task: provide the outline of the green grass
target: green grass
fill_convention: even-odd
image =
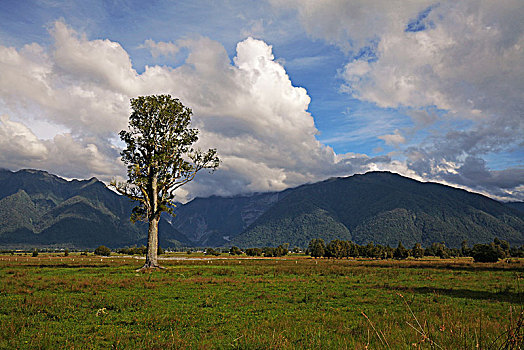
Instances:
[[[455,349],[498,348],[509,338],[505,332],[517,326],[524,300],[519,284],[524,272],[524,262],[488,264],[475,264],[468,260],[383,261],[353,260],[316,260],[303,257],[288,257],[284,259],[238,259],[163,261],[166,270],[139,274],[134,270],[141,266],[141,261],[131,258],[108,258],[71,256],[63,257],[41,254],[36,258],[25,256],[0,256],[0,349],[44,349],[48,348],[85,349],[207,349],[211,348],[266,349],[399,349],[434,348]],[[517,329],[516,337],[522,338],[523,330]]]

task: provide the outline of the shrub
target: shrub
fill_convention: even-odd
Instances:
[[[412,255],[413,257],[419,259],[417,258],[422,258],[424,255],[424,247],[423,249],[420,243],[416,243],[413,247],[411,251],[412,251]]]
[[[461,255],[465,257],[467,256],[471,256],[471,249],[469,248],[466,240],[463,240],[461,244]]]
[[[117,252],[121,254],[132,255],[145,255],[147,252],[147,248],[143,245],[139,247],[134,246],[127,248],[122,248],[117,251]],[[159,255],[164,253],[163,249],[160,246],[158,249],[158,253]]]
[[[69,251],[70,250],[66,249],[64,251],[64,256],[67,256],[65,257],[69,256]]]
[[[229,251],[229,254],[232,255],[242,255],[243,253],[241,249],[235,246],[232,246]]]
[[[500,258],[504,258],[505,255],[503,250],[498,246],[493,243],[489,244],[475,244],[472,250],[472,255],[475,262],[497,262]]]
[[[110,256],[111,252],[111,250],[107,247],[102,245],[102,246],[97,247],[94,252],[95,255],[104,256]]]
[[[399,242],[397,247],[394,251],[393,256],[395,259],[406,259],[409,255],[409,251],[404,247],[400,241]]]
[[[206,255],[210,255],[219,256],[221,253],[218,249],[216,250],[212,248],[207,248],[205,253]]]
[[[265,257],[280,257],[288,254],[288,250],[284,245],[280,245],[277,247],[265,247],[262,249],[262,253],[263,253]]]
[[[315,258],[321,257],[324,256],[326,248],[325,244],[323,239],[319,238],[320,239],[315,239],[311,240],[308,247],[308,251],[311,256]]]
[[[39,254],[38,250],[35,248],[32,252],[32,257],[37,257]]]
[[[282,245],[280,245],[276,248],[275,249],[276,256],[278,256],[278,257],[287,255],[289,252],[288,246],[290,246],[286,243]]]
[[[251,256],[262,256],[263,251],[262,250],[261,248],[249,248],[245,250],[246,254],[246,255]]]

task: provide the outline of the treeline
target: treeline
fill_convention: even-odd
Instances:
[[[365,245],[360,245],[351,241],[335,239],[326,244],[323,239],[318,238],[310,241],[305,253],[315,258],[335,258],[333,259],[352,258],[393,259],[422,258],[426,256],[437,257],[444,259],[458,257],[473,257],[474,261],[479,262],[495,262],[501,259],[513,257],[519,257],[524,258],[524,245],[517,247],[511,247],[506,241],[495,238],[494,241],[488,244],[476,244],[472,247],[468,246],[467,241],[463,241],[460,248],[448,248],[445,243],[434,243],[427,247],[423,247],[419,242],[409,249],[399,242],[396,248],[391,247],[378,244],[376,245],[372,242]],[[297,247],[290,251],[287,243],[277,247],[249,248],[243,250],[233,245],[229,250],[223,250],[207,248],[206,255],[219,255],[222,253],[228,253],[231,255],[240,255],[245,254],[249,256],[279,257],[284,256],[292,252],[297,254],[301,250]]]
[[[488,244],[475,244],[471,249],[468,245],[466,241],[462,242],[461,248],[449,248],[443,243],[434,243],[425,249],[420,243],[415,244],[411,249],[407,249],[400,241],[396,248],[380,245],[374,245],[373,242],[363,245],[359,245],[351,241],[333,240],[326,244],[323,239],[314,239],[310,241],[306,254],[316,258],[333,258],[338,259],[351,257],[356,258],[392,259],[421,258],[425,256],[434,256],[442,258],[461,257],[473,257],[476,262],[495,262],[501,259],[511,257],[524,257],[524,245],[519,247],[511,247],[506,241],[495,238],[493,242]]]
[[[117,249],[117,253],[121,254],[130,255],[146,255],[147,251],[147,247],[143,245],[142,245],[138,247],[136,246],[128,247]],[[159,246],[158,249],[158,255],[161,255],[165,253],[164,249],[163,248]]]
[[[245,253],[248,256],[253,256],[276,257],[286,256],[289,252],[288,244],[284,244],[277,247],[251,248],[243,250],[233,245],[229,250],[223,251],[219,249],[207,248],[205,252],[206,255],[211,255],[218,256],[223,252],[232,255],[241,255]],[[295,248],[296,251],[299,248]]]
[[[288,245],[286,244],[284,245],[280,245],[277,247],[252,248],[249,248],[245,250],[246,255],[251,256],[262,256],[262,255],[266,257],[279,257],[287,255],[289,252]]]
[[[143,245],[139,247],[135,246],[116,249],[116,253],[127,255],[146,255],[147,251],[147,247]],[[98,247],[94,250],[94,255],[106,256],[110,256],[110,255],[112,251],[111,249],[103,245]],[[158,249],[158,255],[161,255],[165,253],[164,249],[159,246]]]

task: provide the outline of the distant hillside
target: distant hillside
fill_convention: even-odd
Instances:
[[[481,195],[434,183],[423,183],[395,174],[384,172],[373,172],[344,178],[336,178],[275,193],[262,193],[245,196],[197,198],[176,208],[176,217],[162,216],[159,229],[160,245],[164,247],[187,246],[208,247],[237,245],[241,247],[274,246],[287,242],[292,246],[306,247],[311,238],[322,238],[327,241],[337,238],[364,244],[371,242],[396,246],[400,240],[407,247],[419,242],[426,246],[434,242],[444,242],[451,247],[458,247],[464,239],[471,245],[480,242],[489,242],[498,237],[516,245],[524,244],[524,215],[522,203],[501,203]],[[102,244],[112,247],[146,244],[146,229],[145,223],[133,225],[129,219],[134,202],[113,192],[97,179],[68,181],[43,171],[23,170],[15,172],[0,170],[0,247],[65,246],[83,248],[92,248]]]
[[[196,246],[214,246],[227,245],[230,239],[235,237],[241,233],[260,216],[287,194],[287,191],[276,193],[264,193],[247,196],[223,197],[214,196],[206,198],[197,198],[184,205],[180,205],[175,209],[176,217],[169,220],[173,226],[182,233]]]
[[[409,246],[418,242],[428,245],[434,242],[445,242],[450,246],[459,246],[463,240],[468,240],[469,244],[492,241],[495,236],[519,245],[524,243],[524,217],[521,213],[487,197],[451,187],[433,183],[423,183],[398,175],[385,172],[372,172],[362,175],[357,175],[345,178],[336,178],[314,184],[302,186],[293,190],[250,225],[244,232],[233,239],[231,244],[247,247],[252,246],[274,245],[284,243],[305,247],[311,238],[320,237],[328,241],[334,238],[350,239],[359,244],[370,242],[395,246],[400,241]]]
[[[517,210],[524,213],[524,202],[506,202],[505,205]]]
[[[31,170],[22,170],[15,172],[0,169],[0,245],[7,247],[40,246],[65,246],[81,248],[91,248],[101,245],[116,247],[141,243],[145,241],[147,229],[143,223],[133,225],[129,219],[134,203],[106,188],[104,184],[96,179],[68,181],[43,171]],[[189,244],[183,235],[166,222],[161,222],[160,242],[164,247]]]

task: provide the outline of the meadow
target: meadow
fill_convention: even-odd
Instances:
[[[524,334],[523,317],[523,296],[520,285],[524,270],[524,260],[514,260],[488,264],[474,263],[469,259],[377,260],[339,260],[317,259],[296,255],[275,259],[253,259],[222,256],[214,260],[184,255],[175,256],[193,260],[162,260],[165,270],[142,273],[134,271],[143,264],[143,260],[119,256],[101,257],[75,255],[41,254],[37,257],[10,255],[0,256],[0,349],[311,349],[482,349],[521,348]]]

